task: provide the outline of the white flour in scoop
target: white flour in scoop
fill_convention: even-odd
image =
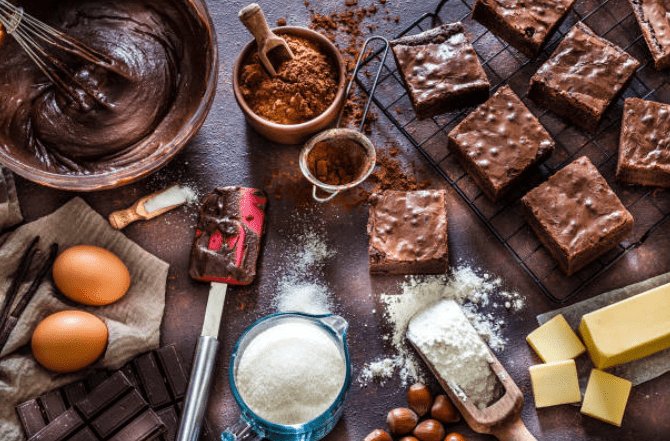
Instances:
[[[463,401],[471,400],[477,408],[484,409],[501,396],[502,386],[489,365],[493,360],[492,354],[468,320],[459,306],[452,300],[444,300],[414,316],[409,323],[407,334],[408,339],[414,344],[433,367],[436,372]]]
[[[317,326],[303,322],[295,321],[280,324],[261,333],[253,339],[242,355],[236,371],[235,382],[241,397],[251,410],[261,417],[272,422],[285,425],[305,423],[317,417],[327,410],[336,399],[343,386],[346,375],[345,360],[333,339],[323,330]]]

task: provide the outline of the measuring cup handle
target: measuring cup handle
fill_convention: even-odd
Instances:
[[[260,441],[264,438],[257,434],[252,427],[244,418],[240,416],[237,422],[225,429],[221,436],[221,441]]]
[[[314,184],[312,195],[314,199],[318,202],[323,203],[328,202],[334,198],[338,193],[339,195],[339,190],[337,190],[329,195],[328,197],[324,198],[317,196],[317,191],[318,187]]]

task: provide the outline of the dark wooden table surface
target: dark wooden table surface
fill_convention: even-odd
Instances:
[[[217,30],[220,56],[217,96],[208,118],[195,139],[167,166],[142,181],[113,190],[78,194],[104,216],[127,206],[140,197],[176,181],[189,185],[203,195],[216,186],[240,185],[264,188],[271,194],[267,222],[267,231],[257,279],[250,287],[229,289],[220,337],[222,342],[207,414],[217,434],[239,415],[227,382],[228,361],[235,342],[243,329],[259,318],[272,312],[278,278],[294,264],[296,256],[284,252],[306,226],[316,231],[337,255],[333,265],[325,269],[322,282],[331,289],[335,312],[350,321],[349,340],[355,377],[364,364],[391,351],[382,339],[384,321],[378,295],[383,292],[397,292],[401,277],[369,277],[366,234],[367,206],[345,204],[347,197],[339,197],[329,204],[298,204],[290,193],[310,191],[307,182],[299,176],[296,163],[300,147],[275,145],[265,140],[247,126],[232,94],[231,73],[236,55],[250,38],[236,16],[247,1],[208,1]],[[579,414],[579,408],[567,405],[535,410],[527,367],[540,362],[525,341],[525,336],[537,326],[534,316],[558,307],[547,299],[461,199],[382,115],[372,126],[371,138],[380,149],[392,142],[398,148],[409,173],[431,182],[431,187],[449,189],[449,243],[451,260],[479,267],[503,278],[507,289],[518,291],[527,298],[527,307],[504,318],[507,324],[502,333],[509,343],[499,358],[524,393],[523,421],[539,440],[670,440],[670,375],[665,376],[633,388],[621,429]],[[161,328],[161,343],[175,344],[182,359],[189,364],[200,332],[209,285],[192,281],[187,274],[189,251],[193,238],[196,207],[183,207],[152,221],[133,224],[124,230],[128,237],[170,264],[165,313]],[[406,390],[395,377],[382,386],[371,383],[365,388],[353,383],[343,418],[326,440],[361,440],[375,427],[385,428],[386,412],[405,403]],[[578,296],[578,300],[670,271],[670,223],[656,230],[646,243],[619,261],[613,269]],[[378,33],[390,38],[419,16],[433,9],[438,1],[388,0],[383,4],[375,2],[382,12],[370,18]],[[304,0],[261,1],[270,23],[284,17],[290,25],[309,25],[311,15],[310,8],[322,13],[345,10],[345,0],[311,0],[309,7]],[[29,221],[49,213],[77,194],[49,189],[17,177],[18,192],[25,217]],[[450,429],[461,432],[469,440],[494,439],[473,433],[463,422]],[[630,14],[628,2],[615,2],[621,13]],[[386,11],[400,22],[385,19]],[[372,4],[373,0],[359,0],[360,5]],[[296,176],[288,186],[287,175]]]

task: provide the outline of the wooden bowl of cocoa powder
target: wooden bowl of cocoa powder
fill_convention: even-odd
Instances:
[[[256,41],[249,42],[240,53],[235,63],[233,73],[233,87],[235,98],[250,126],[266,138],[280,144],[302,144],[313,135],[334,125],[345,103],[346,73],[344,59],[335,45],[324,36],[307,28],[286,26],[273,29],[275,33],[286,39],[294,54],[294,60],[285,62],[278,67],[276,76],[272,77],[263,69],[258,59]]]

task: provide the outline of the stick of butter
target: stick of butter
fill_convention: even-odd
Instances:
[[[592,312],[583,316],[579,327],[579,331],[587,348],[592,361],[597,368],[603,369],[633,361],[670,347],[670,283],[629,298]]]

